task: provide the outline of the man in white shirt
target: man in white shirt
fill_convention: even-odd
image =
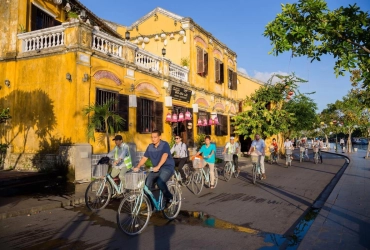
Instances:
[[[253,140],[250,148],[248,154],[250,155],[253,147],[254,148],[255,148],[257,152],[256,152],[259,156],[259,162],[261,169],[262,175],[262,179],[266,179],[265,168],[264,164],[265,152],[266,145],[263,139],[261,139],[259,134],[256,134],[255,136],[255,140]]]
[[[230,137],[230,142],[227,143],[224,149],[223,154],[227,153],[228,154],[232,154],[233,156],[233,160],[235,167],[235,169],[239,174],[240,170],[238,168],[238,155],[237,155],[239,152],[239,145],[236,141],[235,143],[235,137]]]
[[[175,143],[171,149],[171,154],[173,154],[173,157],[175,162],[175,166],[179,167],[178,168],[183,181],[184,183],[186,180],[186,176],[183,170],[183,166],[184,166],[188,159],[188,153],[186,144],[182,142],[182,138],[178,135],[176,135],[175,138]]]

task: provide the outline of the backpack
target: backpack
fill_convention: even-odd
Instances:
[[[104,157],[102,157],[97,164],[97,165],[104,164],[109,164],[110,158],[106,156]]]

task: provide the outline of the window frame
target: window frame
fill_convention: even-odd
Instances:
[[[208,54],[206,50],[202,48],[197,46],[196,48],[197,50],[197,74],[202,77],[207,77],[208,74],[209,58]]]

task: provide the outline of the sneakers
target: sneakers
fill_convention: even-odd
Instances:
[[[266,174],[264,173],[262,173],[262,178],[260,179],[264,180],[262,179],[267,179]]]

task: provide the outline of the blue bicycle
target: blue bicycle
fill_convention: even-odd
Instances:
[[[129,235],[136,235],[142,232],[148,224],[150,218],[153,212],[162,211],[165,218],[171,220],[176,218],[180,211],[182,201],[181,200],[181,191],[178,185],[172,181],[167,182],[168,189],[173,194],[173,200],[169,207],[166,208],[163,195],[161,191],[159,193],[159,197],[157,200],[145,183],[145,173],[141,171],[142,172],[131,172],[125,174],[125,188],[130,191],[121,202],[118,209],[117,216],[117,223],[120,229],[125,233]]]

